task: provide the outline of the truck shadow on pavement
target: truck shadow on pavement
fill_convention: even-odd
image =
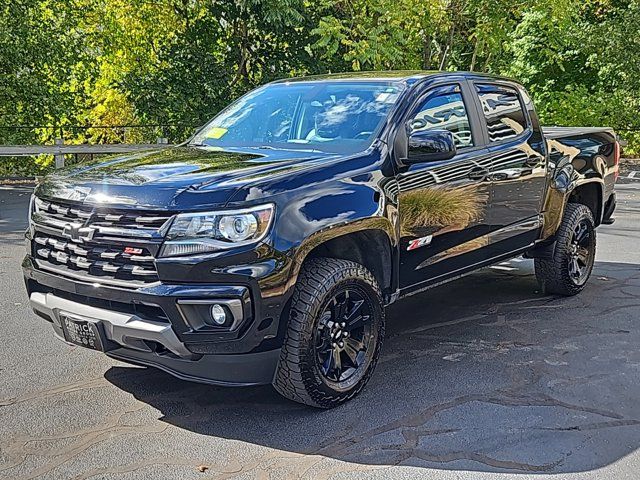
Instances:
[[[154,369],[113,367],[104,374],[108,381],[161,412],[161,421],[193,432],[268,447],[260,456],[241,455],[236,473],[265,469],[279,469],[291,476],[320,470],[323,477],[343,470],[368,471],[392,465],[408,465],[443,469],[524,473],[555,473],[593,470],[621,459],[640,446],[640,329],[637,324],[640,307],[640,271],[639,265],[599,262],[585,291],[575,298],[558,298],[539,294],[530,262],[519,258],[476,273],[468,277],[398,302],[387,311],[388,335],[377,370],[364,392],[350,403],[330,411],[315,410],[283,399],[270,387],[229,389],[186,383]],[[212,451],[211,472],[225,473],[225,465],[216,465]]]

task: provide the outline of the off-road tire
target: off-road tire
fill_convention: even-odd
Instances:
[[[534,263],[536,276],[543,292],[547,294],[557,294],[567,296],[573,296],[582,291],[592,272],[595,257],[596,239],[595,224],[591,210],[583,204],[568,203],[566,207],[563,219],[557,233],[555,246],[551,258],[536,258]],[[589,246],[589,260],[586,266],[586,278],[579,282],[570,274],[571,250],[574,231],[583,220],[588,226],[589,233],[593,241]]]
[[[333,408],[355,397],[366,385],[377,363],[384,336],[385,324],[383,302],[379,286],[370,271],[360,264],[346,260],[327,258],[319,258],[308,261],[301,269],[291,301],[288,325],[273,385],[280,394],[294,401],[318,408]],[[359,381],[347,389],[337,390],[328,385],[316,361],[315,332],[318,327],[319,318],[327,302],[344,288],[355,288],[366,293],[372,312],[370,316],[371,329],[377,336],[367,363],[363,363]]]

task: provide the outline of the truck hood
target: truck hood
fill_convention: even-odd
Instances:
[[[67,168],[47,177],[39,186],[36,192],[39,197],[115,207],[180,210],[184,208],[194,209],[223,206],[239,188],[253,182],[305,168],[330,156],[324,153],[288,150],[230,150],[222,151],[207,147],[180,146],[113,157],[89,164]]]

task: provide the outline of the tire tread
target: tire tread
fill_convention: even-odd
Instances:
[[[582,285],[576,285],[571,279],[564,265],[568,252],[568,248],[572,233],[573,227],[581,218],[586,216],[594,226],[593,216],[591,210],[585,205],[574,203],[569,203],[566,207],[562,222],[557,232],[555,248],[551,259],[536,258],[534,262],[536,276],[544,293],[571,296],[578,294],[584,287],[586,283]],[[594,229],[594,249],[595,247],[595,231]]]
[[[370,271],[360,264],[346,260],[331,258],[318,258],[307,261],[301,270],[293,293],[289,315],[289,323],[281,351],[280,359],[273,384],[274,388],[282,395],[294,401],[319,408],[331,408],[349,400],[359,393],[367,382],[376,365],[384,335],[384,310],[380,308],[381,314],[378,342],[374,356],[364,377],[348,392],[329,396],[319,391],[309,379],[314,365],[310,365],[305,350],[312,340],[314,321],[317,307],[330,290],[342,281],[356,279],[363,281],[371,287],[382,306],[382,297],[378,284]]]

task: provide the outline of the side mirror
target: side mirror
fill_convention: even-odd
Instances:
[[[454,138],[451,132],[446,130],[421,130],[409,134],[407,160],[403,163],[412,164],[417,163],[441,161],[453,158],[456,154],[456,148]]]

